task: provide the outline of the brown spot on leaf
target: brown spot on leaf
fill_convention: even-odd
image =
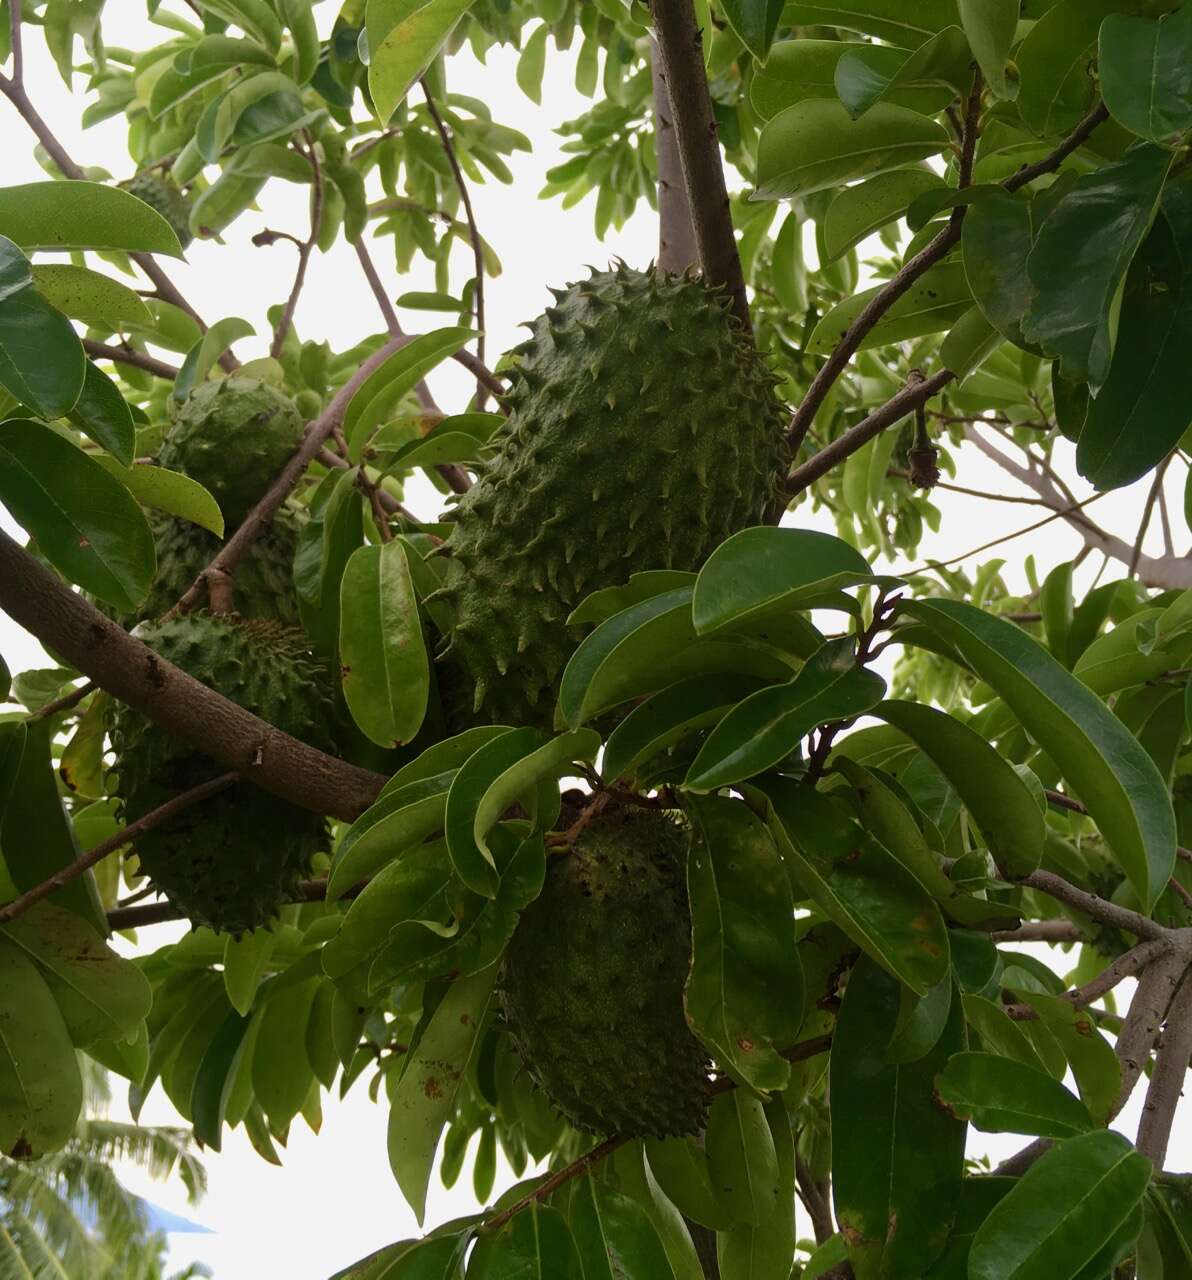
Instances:
[[[435,1100],[443,1097],[443,1090],[437,1078],[433,1076],[427,1078],[423,1086],[424,1095],[429,1099]]]

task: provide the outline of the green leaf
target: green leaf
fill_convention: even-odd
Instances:
[[[962,228],[962,254],[965,273],[973,298],[990,324],[1011,341],[1025,346],[1021,324],[1032,298],[1032,291],[1027,272],[1027,262],[1033,241],[1032,206],[1027,200],[1003,192],[983,198],[969,208]]]
[[[742,530],[721,543],[706,561],[697,579],[692,604],[692,620],[697,634],[704,635],[735,629],[762,619],[822,605],[831,593],[872,580],[872,570],[858,551],[837,537],[815,531],[763,526]]]
[[[867,332],[859,345],[860,350],[947,330],[972,306],[973,300],[962,263],[946,262],[932,267],[890,306],[879,321]],[[855,294],[834,306],[817,324],[804,349],[813,354],[825,354],[831,352],[862,311],[883,286],[877,286]]]
[[[707,737],[682,784],[688,790],[708,792],[747,779],[777,764],[797,748],[802,739],[813,729],[828,722],[852,718],[881,701],[886,683],[875,673],[856,664],[855,643],[850,636],[826,642],[787,684],[764,688],[750,695],[725,715]]]
[[[380,424],[407,393],[429,372],[444,360],[462,348],[476,334],[472,330],[460,327],[448,327],[418,336],[392,354],[355,392],[345,411],[343,428],[351,446],[353,460],[358,461],[364,441],[372,429]]]
[[[0,498],[13,516],[37,541],[42,552],[68,579],[122,610],[135,609],[144,597],[156,571],[155,545],[143,513],[125,488],[95,460],[43,424],[25,419],[10,419],[0,424]]]
[[[1041,15],[1019,45],[1015,57],[1019,73],[1016,106],[1027,127],[1043,137],[1052,137],[1070,130],[1090,106],[1093,90],[1089,71],[1094,61],[1094,46],[1101,20],[1121,5],[1118,0],[1059,0]]]
[[[824,25],[835,26],[910,48],[915,48],[936,32],[956,21],[955,6],[950,0],[918,0],[912,7],[901,0],[827,0],[826,3],[787,3],[784,20],[792,24]]]
[[[1131,267],[1126,282],[1117,339],[1107,379],[1097,395],[1090,400],[1077,445],[1076,463],[1081,474],[1099,489],[1117,488],[1142,477],[1175,447],[1192,419],[1192,369],[1185,355],[1192,346],[1192,188],[1186,181],[1170,184],[1164,194],[1162,213]]]
[[[961,24],[986,83],[996,96],[1004,98],[1014,94],[1007,92],[1006,65],[1015,37],[1019,16],[1020,0],[956,0]]]
[[[864,957],[852,970],[837,1019],[831,1052],[829,1086],[832,1129],[832,1183],[836,1215],[857,1275],[920,1276],[945,1245],[957,1208],[964,1162],[965,1126],[938,1106],[933,1090],[934,1079],[952,1054],[964,1046],[964,1027],[959,997],[954,995],[948,1024],[933,1049],[918,1061],[900,1064],[886,1062],[884,1053],[900,1017],[899,984]]]
[[[102,466],[110,462],[122,471],[131,465],[135,448],[136,431],[130,409],[115,383],[89,360],[85,362],[83,387],[69,415],[71,422],[112,455],[109,460],[99,459]],[[222,516],[219,532],[222,532]]]
[[[138,967],[109,948],[91,924],[73,912],[43,900],[1,929],[6,938],[35,962],[58,1005],[74,1045],[84,1048],[99,1039],[121,1039],[135,1032],[139,1023],[148,1015],[153,1000],[150,986]]]
[[[60,798],[51,759],[49,723],[44,719],[27,722],[24,735],[14,734],[5,744],[5,773],[11,768],[11,789],[4,807],[0,838],[4,863],[18,891],[28,891],[74,861],[81,852]],[[52,893],[47,901],[74,912],[105,937],[108,932],[107,921],[95,887],[94,876],[89,873]]]
[[[480,748],[459,768],[449,790],[445,818],[445,832],[452,863],[459,878],[473,891],[490,898],[496,895],[499,883],[496,865],[489,849],[476,838],[476,821],[480,805],[489,788],[512,767],[543,745],[543,736],[540,731],[528,727],[508,731]]]
[[[314,1079],[314,1073],[305,1055],[305,1034],[318,984],[318,979],[308,978],[271,991],[261,1014],[260,1028],[255,1038],[251,1069],[253,1092],[275,1132],[282,1132],[299,1112]]]
[[[962,386],[970,373],[976,369],[1001,346],[1004,340],[1003,335],[989,323],[979,306],[972,306],[954,323],[940,346],[940,363],[956,375],[958,386]]]
[[[82,345],[68,319],[48,304],[33,284],[11,287],[21,276],[23,257],[10,242],[0,236],[0,281],[9,280],[9,286],[0,290],[0,386],[40,416],[50,419],[64,415],[75,404],[83,385],[85,361]]]
[[[73,1133],[83,1104],[83,1090],[77,1057],[55,999],[33,962],[9,940],[0,936],[0,1153],[22,1159],[35,1158],[60,1149]]]
[[[784,0],[721,0],[724,14],[733,30],[758,61],[765,63],[783,12]]]
[[[773,1211],[761,1225],[738,1223],[717,1238],[719,1273],[722,1280],[764,1280],[784,1273],[795,1250],[795,1151],[790,1119],[783,1101],[776,1098],[765,1107],[765,1114],[774,1144],[778,1168],[778,1180]]]
[[[645,1209],[634,1200],[595,1180],[588,1174],[578,1183],[572,1197],[569,1216],[572,1233],[580,1257],[584,1280],[659,1280],[672,1274],[663,1245]]]
[[[1079,794],[1148,910],[1171,876],[1175,855],[1175,825],[1166,785],[1144,749],[1104,704],[1019,628],[961,601],[935,600],[910,603],[903,608],[957,648],[976,673],[994,688]]]
[[[543,23],[534,30],[524,44],[517,64],[516,79],[520,88],[535,104],[540,105],[542,98],[542,84],[545,68],[547,39],[550,33],[549,24]]]
[[[0,302],[28,287],[33,281],[32,268],[26,256],[17,245],[5,237],[0,236]]]
[[[767,778],[758,788],[768,801],[767,820],[781,853],[814,903],[868,954],[919,995],[924,995],[947,974],[949,967],[949,936],[935,901],[915,877],[877,841],[852,820],[834,800],[788,778]]]
[[[1067,1059],[1084,1103],[1096,1124],[1107,1124],[1116,1105],[1121,1083],[1120,1064],[1110,1044],[1098,1029],[1095,1019],[1085,1009],[1077,1007],[1069,999],[1021,989],[1016,993],[1038,1013],[1040,1024],[1057,1040]]]
[[[672,570],[645,570],[631,574],[627,583],[595,591],[586,596],[572,611],[567,620],[567,625],[599,624],[637,604],[667,592],[694,585],[697,574]]]
[[[892,170],[841,190],[833,199],[824,216],[822,226],[824,247],[829,260],[835,260],[880,228],[904,216],[912,201],[926,192],[944,189],[939,176],[925,169],[911,168]]]
[[[178,238],[166,219],[143,201],[120,188],[82,180],[53,180],[0,188],[0,233],[26,250],[88,249],[141,251],[183,257]]]
[[[740,1088],[713,1098],[709,1112],[704,1142],[713,1192],[734,1222],[743,1222],[758,1226],[768,1221],[775,1209],[779,1187],[779,1172],[776,1147],[761,1100],[747,1090]]]
[[[201,1058],[192,1089],[190,1108],[195,1137],[206,1146],[217,1152],[221,1151],[222,1133],[232,1099],[232,1089],[238,1075],[244,1068],[247,1054],[254,1052],[256,1036],[250,1034],[254,1020],[233,1010],[226,1017],[212,1038]]]
[[[1026,266],[1033,294],[1022,324],[1023,336],[1059,360],[1065,376],[1086,379],[1095,391],[1106,381],[1113,350],[1114,319],[1123,280],[1137,249],[1152,224],[1173,153],[1146,143],[1137,143],[1118,161],[1076,179],[1041,224]]]
[[[1192,124],[1192,11],[1187,6],[1159,20],[1110,13],[1100,27],[1098,68],[1104,103],[1118,123],[1139,136],[1157,142],[1170,141]]]
[[[252,325],[244,319],[236,317],[228,317],[214,323],[191,348],[187,353],[177,376],[172,394],[175,401],[183,401],[195,387],[205,380],[219,358],[236,340],[253,335],[255,331]]]
[[[888,700],[875,709],[875,714],[905,733],[931,759],[954,786],[980,828],[996,860],[1014,874],[1025,875],[1038,868],[1042,859],[1046,828],[1043,813],[1017,771],[976,732],[952,716],[920,703]]]
[[[94,458],[102,467],[121,482],[142,504],[196,524],[220,537],[224,535],[224,519],[216,499],[199,483],[183,473],[139,462],[129,467],[121,466],[116,459],[99,455]]]
[[[1067,1140],[1041,1157],[992,1210],[977,1232],[969,1254],[968,1273],[969,1280],[1070,1280],[1111,1239],[1142,1198],[1152,1174],[1152,1164],[1117,1133],[1101,1130]]]
[[[651,1138],[645,1139],[645,1152],[650,1171],[663,1193],[686,1218],[716,1231],[726,1230],[733,1224],[734,1218],[731,1212],[717,1200],[712,1186],[707,1159],[702,1143],[690,1136],[663,1139]]]
[[[785,199],[825,189],[917,162],[944,150],[948,140],[946,132],[937,122],[905,108],[882,102],[855,121],[839,102],[810,98],[784,110],[764,126],[758,144],[757,177],[757,199]]]
[[[200,0],[200,7],[209,14],[239,28],[274,55],[279,52],[282,38],[282,28],[279,20],[268,0]]]
[[[384,747],[398,746],[415,738],[426,714],[430,686],[429,661],[405,547],[398,541],[358,548],[347,561],[340,586],[340,658],[344,697],[354,721],[370,740]]]
[[[1043,1070],[991,1053],[962,1052],[954,1055],[937,1079],[936,1090],[940,1102],[957,1118],[969,1121],[984,1132],[1009,1132],[1061,1139],[1093,1129],[1092,1119],[1083,1103]]]
[[[602,773],[607,781],[614,781],[638,768],[685,737],[715,723],[727,709],[759,688],[759,682],[755,678],[715,674],[678,682],[642,701],[615,727],[606,744],[601,764]]]
[[[720,797],[710,797],[688,802],[697,830],[687,864],[692,920],[692,960],[683,998],[689,1022],[726,1072],[758,1091],[786,1088],[791,1069],[780,1053],[797,1039],[803,1008],[803,979],[793,929],[793,904],[788,880],[767,827],[741,802]]]
[[[152,324],[152,316],[142,298],[129,287],[98,272],[72,264],[39,264],[33,267],[33,283],[47,302],[67,316],[95,325],[116,330],[123,328],[125,322]]]
[[[386,123],[412,87],[431,63],[461,17],[470,9],[475,0],[369,0],[366,15],[369,51],[368,84],[375,112],[382,123]]]
[[[363,508],[354,468],[334,479],[330,496],[318,517],[310,520],[300,533],[294,561],[294,583],[303,624],[318,651],[331,656],[337,652],[340,615],[340,585],[349,556],[363,541]]]
[[[388,1131],[389,1159],[396,1181],[420,1224],[423,1220],[431,1169],[443,1127],[454,1112],[456,1101],[486,1020],[496,977],[496,966],[454,982],[435,1009],[393,1092]]]
[[[261,928],[238,935],[228,935],[225,945],[223,959],[223,980],[228,1000],[236,1012],[246,1017],[252,1008],[257,991],[268,969],[277,938],[272,930]]]
[[[971,79],[970,67],[972,58],[966,37],[959,27],[949,26],[934,35],[912,52],[895,68],[883,69],[873,63],[872,56],[866,48],[846,53],[836,65],[834,80],[838,97],[853,118],[858,118],[887,97],[896,86],[919,83],[943,83],[960,96],[966,95]]]

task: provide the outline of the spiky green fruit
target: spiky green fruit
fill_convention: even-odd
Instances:
[[[677,824],[655,811],[627,808],[601,812],[581,833],[569,853],[550,858],[543,893],[524,913],[505,955],[501,985],[505,1017],[521,1060],[556,1108],[576,1126],[602,1134],[670,1136],[697,1132],[703,1125],[707,1102],[707,1054],[685,1023],[683,992],[691,955],[691,921],[685,875],[687,836]]]
[[[168,179],[146,171],[121,184],[123,188],[149,205],[166,219],[177,236],[181,247],[185,250],[193,239],[189,224],[190,204],[176,184]]]
[[[326,841],[326,820],[263,791],[246,781],[192,806],[172,820],[138,837],[134,846],[146,875],[193,923],[236,934],[268,923]],[[144,625],[138,635],[163,658],[285,732],[326,750],[330,748],[333,711],[328,670],[312,656],[303,633],[275,622],[199,613]],[[175,796],[224,771],[211,758],[193,750],[140,713],[115,702],[108,722],[115,759],[116,789],[127,822],[132,822]]]
[[[235,572],[235,607],[242,617],[277,621],[296,626],[300,625],[298,606],[293,581],[293,563],[299,532],[307,518],[300,508],[281,508],[255,538],[238,561]],[[158,569],[146,599],[134,613],[121,613],[97,600],[97,606],[128,629],[143,621],[156,618],[172,608],[224,545],[214,534],[188,521],[153,513],[147,513],[154,536]]]
[[[229,532],[238,525],[267,490],[300,444],[304,428],[302,417],[286,394],[263,380],[232,376],[199,385],[180,407],[159,451],[159,461],[166,467],[183,472],[209,490],[219,503]]]
[[[727,535],[763,520],[785,468],[784,415],[772,388],[776,379],[726,310],[723,296],[693,280],[619,268],[555,293],[557,303],[531,324],[532,337],[517,350],[508,397],[509,414],[493,464],[458,504],[443,597],[456,611],[446,682],[468,689],[472,711],[493,722],[550,724],[560,674],[579,634],[563,624],[574,607],[590,592],[626,581],[632,572],[650,567],[695,570]]]

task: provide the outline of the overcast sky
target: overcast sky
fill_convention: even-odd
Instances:
[[[174,1266],[199,1257],[212,1265],[219,1280],[258,1280],[262,1275],[317,1280],[385,1243],[418,1231],[390,1176],[385,1151],[386,1109],[370,1103],[360,1082],[343,1104],[325,1098],[323,1132],[316,1138],[298,1119],[281,1170],[264,1164],[239,1131],[225,1136],[224,1152],[207,1157],[211,1191],[198,1210],[187,1208],[181,1187],[152,1184],[135,1171],[121,1170],[128,1183],[160,1204],[208,1225],[215,1235],[172,1237]],[[517,324],[538,314],[549,300],[545,288],[585,275],[585,264],[604,266],[613,255],[643,266],[655,256],[656,224],[646,207],[620,232],[599,243],[592,233],[592,198],[565,214],[556,200],[536,201],[545,171],[560,161],[559,141],[551,130],[589,105],[573,89],[570,56],[549,59],[541,108],[527,100],[514,83],[515,54],[494,50],[483,68],[466,53],[450,62],[450,89],[488,100],[497,119],[524,131],[534,142],[534,154],[514,156],[515,185],[491,184],[472,191],[479,226],[502,260],[504,274],[486,284],[490,361],[518,340]],[[292,280],[294,249],[285,243],[257,250],[249,239],[264,226],[306,234],[306,189],[275,181],[263,192],[261,211],[244,214],[225,234],[225,246],[195,242],[185,263],[166,263],[173,279],[208,322],[233,314],[250,319],[259,335],[236,346],[242,360],[266,353],[265,307],[286,297]],[[295,320],[302,339],[326,339],[339,351],[382,327],[351,250],[341,242],[329,255],[315,256]],[[77,124],[87,100],[80,80],[72,97],[61,81],[35,29],[26,37],[26,87],[60,139],[79,163],[105,166],[117,179],[131,175],[123,116],[83,132]],[[940,494],[941,531],[924,537],[917,563],[945,558],[1029,524],[1044,514],[1037,508]],[[1007,547],[1007,579],[1022,587],[1021,556],[1033,550],[1041,574],[1077,553],[1079,539],[1059,521]],[[108,5],[103,20],[107,43],[141,50],[170,36],[146,21],[134,0]],[[29,138],[6,101],[0,99],[5,184],[42,179]],[[1097,519],[1113,531],[1132,540],[1149,480],[1098,501]],[[1022,492],[971,447],[958,455],[960,484],[997,493]],[[434,288],[432,272],[420,261],[399,281],[385,241],[373,251],[391,295]],[[43,662],[36,643],[0,614],[0,648],[13,671]],[[467,1169],[452,1194],[432,1180],[428,1224],[473,1210]],[[439,403],[450,413],[465,406],[473,384],[451,361],[430,379]],[[1172,1143],[1171,1167],[1192,1170],[1192,1119],[1185,1110]],[[973,1133],[969,1153],[1001,1157],[1022,1145],[1023,1139]],[[142,1112],[146,1123],[180,1122],[158,1087]],[[143,950],[180,935],[182,925],[143,930]],[[411,490],[413,504],[426,516],[437,497],[428,484]],[[412,333],[436,326],[427,313],[408,312],[401,319]],[[471,272],[469,256],[460,250],[452,283],[456,293]],[[830,520],[801,511],[793,523],[832,530]],[[1132,1137],[1143,1092],[1140,1088],[1121,1128]],[[331,24],[337,6],[316,7],[321,28]],[[1183,482],[1182,468],[1172,468],[1173,498]],[[1156,528],[1146,549],[1162,553]],[[1188,533],[1180,527],[1175,540],[1182,550]],[[811,1234],[800,1208],[799,1233]],[[1077,498],[1087,496],[1088,486],[1076,481]],[[497,1191],[511,1179],[503,1168]]]

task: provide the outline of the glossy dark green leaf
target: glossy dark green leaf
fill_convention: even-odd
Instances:
[[[1018,992],[1021,999],[1035,1009],[1041,1023],[1058,1042],[1066,1057],[1083,1102],[1097,1124],[1107,1124],[1116,1105],[1121,1083],[1121,1068],[1113,1048],[1100,1030],[1091,1014],[1063,997],[1023,990]]]
[[[787,778],[768,778],[759,788],[769,802],[768,821],[782,855],[792,866],[799,882],[818,907],[859,946],[920,996],[941,981],[949,971],[948,933],[936,902],[917,879],[832,799]]]
[[[469,1273],[475,1270],[478,1280],[501,1280],[505,1277],[516,1277],[522,1280],[586,1280],[567,1222],[558,1209],[535,1202],[517,1214],[492,1241],[482,1238],[469,1264]]]
[[[727,1232],[717,1236],[718,1261],[721,1280],[764,1280],[768,1277],[781,1276],[789,1265],[796,1244],[795,1201],[795,1152],[790,1118],[783,1100],[774,1098],[764,1109],[773,1139],[778,1168],[778,1179],[773,1211],[763,1223],[756,1225],[746,1222],[736,1224]]]
[[[752,54],[763,64],[766,60],[783,12],[784,0],[723,0],[723,11],[732,28]]]
[[[50,732],[47,720],[29,721],[3,816],[0,839],[5,865],[18,891],[29,890],[77,859],[80,851],[57,789],[50,751]],[[104,937],[108,934],[107,920],[90,872],[51,894],[48,901],[79,915]],[[16,734],[6,742],[5,764],[15,764]]]
[[[849,1243],[849,1255],[858,1274],[890,1276],[893,1280],[915,1280],[944,1248],[958,1204],[964,1157],[965,1125],[939,1108],[933,1093],[934,1078],[954,1052],[964,1047],[964,1025],[958,995],[954,998],[948,1024],[931,1053],[912,1063],[889,1064],[883,1055],[899,1018],[899,984],[864,957],[850,973],[833,1040],[830,1069],[830,1099],[832,1122],[832,1179],[836,1216]]]
[[[905,215],[914,200],[926,192],[944,188],[938,176],[923,167],[893,170],[841,190],[833,199],[823,219],[823,243],[829,259],[834,260],[878,229]]]
[[[786,758],[812,729],[827,722],[852,718],[879,702],[886,688],[881,677],[856,663],[854,641],[846,637],[823,644],[789,683],[765,688],[747,697],[721,719],[702,746],[682,785],[689,790],[707,792],[755,776]]]
[[[221,537],[224,533],[224,518],[217,501],[202,485],[180,472],[139,461],[130,467],[121,466],[114,458],[98,455],[95,460],[121,482],[141,504],[198,525]]]
[[[933,600],[906,605],[907,612],[925,622],[959,650],[975,671],[999,693],[1017,717],[1061,770],[1092,815],[1144,904],[1152,904],[1170,877],[1175,857],[1175,826],[1167,787],[1144,749],[1107,707],[1021,629],[961,601]]]
[[[595,591],[584,598],[568,617],[568,625],[597,624],[604,622],[632,606],[667,592],[694,585],[696,574],[674,570],[645,570],[631,574],[627,583]]]
[[[61,1148],[74,1131],[83,1102],[83,1087],[76,1054],[57,1003],[33,962],[12,942],[0,936],[0,1153],[23,1159],[39,1157]]]
[[[255,1039],[251,1068],[253,1092],[275,1131],[282,1131],[300,1111],[314,1079],[314,1073],[305,1055],[305,1033],[318,984],[318,979],[309,978],[271,991],[262,1013],[260,1029]]]
[[[763,618],[821,605],[831,593],[871,580],[873,575],[866,561],[852,546],[831,535],[809,530],[759,526],[736,533],[720,545],[707,560],[696,581],[692,604],[693,625],[701,636],[739,628]]]
[[[1045,832],[1044,815],[1019,774],[980,735],[954,717],[923,704],[893,699],[882,703],[874,713],[906,734],[928,755],[956,789],[983,833],[996,859],[1017,874],[1028,874],[1039,866],[1042,857]]]
[[[196,1137],[207,1147],[217,1152],[221,1150],[222,1138],[231,1086],[245,1047],[251,1019],[233,1010],[227,1016],[213,1037],[201,1060],[192,1091],[191,1105],[192,1121]]]
[[[947,133],[938,123],[907,108],[881,102],[859,119],[852,120],[842,104],[824,99],[808,99],[783,110],[764,126],[758,144],[757,199],[783,199],[805,195],[910,164],[941,152],[947,145]]]
[[[426,713],[430,684],[430,667],[405,547],[397,540],[384,544],[359,547],[348,559],[340,586],[340,658],[344,698],[355,722],[370,740],[386,747],[398,746],[416,736]]]
[[[953,1114],[987,1132],[1009,1132],[1053,1138],[1065,1138],[1093,1129],[1092,1119],[1083,1103],[1044,1071],[996,1054],[967,1052],[954,1055],[937,1078],[936,1093],[942,1104]]]
[[[697,833],[688,860],[688,883],[692,916],[692,962],[685,989],[685,1006],[690,1024],[727,1072],[759,1091],[785,1088],[791,1071],[780,1051],[797,1040],[803,1005],[803,979],[795,942],[790,887],[772,837],[760,820],[742,802],[718,796],[688,802]]]
[[[835,82],[838,97],[854,120],[885,99],[892,90],[901,85],[943,83],[959,95],[966,93],[971,79],[970,67],[972,58],[967,39],[959,27],[950,25],[931,37],[911,53],[895,69],[887,70],[871,63],[868,50],[864,48],[846,53],[836,65]]]
[[[891,1063],[900,1064],[916,1061],[927,1055],[939,1040],[947,1026],[953,1003],[953,979],[950,973],[920,998],[903,988],[898,1020],[885,1053],[886,1060]]]
[[[705,1147],[713,1193],[734,1221],[758,1226],[767,1221],[774,1211],[780,1178],[775,1142],[761,1100],[747,1090],[740,1088],[712,1099],[705,1135]]]
[[[1033,295],[1022,323],[1023,336],[1059,360],[1065,376],[1086,379],[1092,388],[1100,388],[1108,375],[1113,349],[1115,300],[1128,268],[1153,219],[1171,161],[1171,153],[1153,145],[1138,142],[1120,160],[1077,179],[1041,223],[1026,264]]]
[[[0,500],[37,542],[44,555],[70,580],[120,609],[135,609],[145,595],[157,568],[153,539],[142,511],[127,490],[98,463],[48,427],[28,419],[10,419],[0,425]]]
[[[294,561],[294,583],[303,624],[318,651],[330,655],[337,652],[340,615],[340,585],[349,556],[363,543],[363,516],[361,498],[354,469],[343,473],[334,481],[330,496],[322,510],[304,526],[300,534]]]
[[[987,85],[999,97],[1007,97],[1006,65],[1014,40],[1019,17],[1019,0],[956,0],[961,24]]]
[[[145,203],[121,188],[83,180],[52,180],[0,188],[0,233],[25,249],[92,249],[141,251],[179,257],[183,256],[176,234],[162,215]]]
[[[1019,74],[1016,104],[1024,122],[1035,133],[1049,138],[1068,132],[1091,106],[1093,87],[1089,71],[1093,64],[1098,27],[1105,16],[1121,6],[1116,0],[1061,0],[1045,9],[1016,49],[1015,58]]]
[[[1145,1192],[1152,1170],[1150,1162],[1117,1133],[1101,1130],[1070,1139],[1049,1151],[1028,1170],[1014,1188],[994,1207],[976,1234],[969,1256],[969,1280],[1070,1280],[1093,1258],[1131,1214]]]
[[[45,300],[33,284],[13,287],[28,265],[13,242],[0,235],[0,385],[35,413],[49,419],[65,415],[75,403],[83,386],[85,359],[81,343],[68,319]],[[0,197],[13,189],[0,189]]]
[[[92,440],[108,451],[114,461],[124,468],[131,467],[135,445],[135,428],[130,409],[115,383],[88,359],[85,364],[83,385],[69,415],[72,423],[77,426]],[[222,535],[222,517],[216,532]]]
[[[671,1271],[663,1245],[645,1210],[632,1199],[595,1180],[590,1174],[579,1181],[572,1196],[569,1219],[574,1242],[579,1254],[584,1280],[648,1280],[670,1277]]]
[[[1031,301],[1032,293],[1026,267],[1034,237],[1031,204],[1023,198],[1001,193],[979,201],[969,208],[962,228],[962,251],[965,275],[974,299],[989,322],[1003,335],[1019,345],[1023,344],[1021,321]]]
[[[651,1173],[664,1194],[686,1218],[716,1231],[727,1230],[734,1221],[733,1214],[717,1199],[711,1183],[707,1158],[702,1144],[692,1136],[662,1139],[650,1138],[645,1141],[645,1153]]]
[[[1185,354],[1192,348],[1192,185],[1185,181],[1171,184],[1164,196],[1161,213],[1127,277],[1113,356],[1107,379],[1096,396],[1090,399],[1077,447],[1076,464],[1082,475],[1102,490],[1132,483],[1156,465],[1178,442],[1192,420],[1192,372]]]
[[[0,236],[0,302],[30,286],[33,280],[32,268],[30,262],[19,246],[5,236]]]
[[[1113,118],[1133,133],[1156,142],[1168,141],[1192,125],[1192,9],[1184,7],[1160,19],[1110,13],[1100,28],[1098,68],[1103,99]]]

